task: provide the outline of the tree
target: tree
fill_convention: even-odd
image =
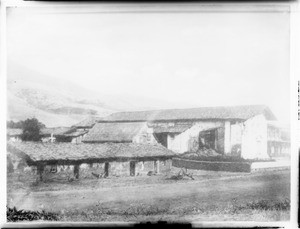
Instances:
[[[21,136],[21,139],[24,141],[40,141],[41,138],[40,133],[41,128],[45,127],[46,126],[42,123],[37,120],[39,119],[33,118],[32,119],[28,119],[24,121],[23,122],[22,128],[23,132]]]
[[[17,128],[22,129],[23,125],[23,122],[25,121],[20,121],[16,122],[12,121],[7,121],[7,128],[13,128],[13,129]]]

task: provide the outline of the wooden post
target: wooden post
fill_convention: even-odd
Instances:
[[[104,169],[104,176],[107,177],[109,176],[109,163],[107,162],[105,162]]]
[[[159,169],[160,171],[159,164],[159,160],[155,160],[154,163],[154,171],[155,173],[159,173],[160,172]]]
[[[79,172],[80,164],[75,164],[74,167],[74,177],[77,179],[79,179]]]
[[[135,169],[136,171],[136,162],[134,161],[130,161],[129,166],[130,164],[129,168],[130,166],[130,176],[135,176],[136,172]]]
[[[37,173],[39,177],[40,181],[43,181],[43,179],[44,165],[42,164],[38,164],[37,167]]]

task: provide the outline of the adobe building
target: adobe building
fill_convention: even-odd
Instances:
[[[268,136],[270,126],[268,123],[276,121],[276,117],[268,107],[263,105],[251,105],[247,106],[207,107],[187,109],[176,109],[145,111],[127,112],[121,112],[112,114],[98,121],[83,139],[83,142],[92,143],[115,142],[129,142],[138,143],[140,142],[152,144],[157,142],[176,153],[183,153],[189,151],[193,152],[202,147],[212,148],[220,154],[240,156],[246,159],[268,159],[272,156],[271,151],[270,136]],[[289,152],[289,141],[283,142],[278,140],[276,144],[281,145],[285,145],[285,151]]]

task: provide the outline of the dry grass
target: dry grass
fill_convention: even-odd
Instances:
[[[237,221],[280,221],[289,219],[290,207],[289,194],[290,196],[289,179],[290,175],[288,171],[266,172],[262,173],[233,175],[229,173],[209,172],[205,171],[203,174],[195,175],[196,180],[189,179],[176,181],[166,180],[164,176],[142,177],[126,177],[103,179],[85,179],[70,183],[63,181],[56,181],[41,183],[29,184],[24,177],[17,181],[17,176],[9,177],[9,187],[8,196],[15,198],[21,197],[18,193],[27,189],[31,195],[25,196],[28,203],[43,204],[46,211],[59,212],[59,221],[86,221],[90,222],[109,221],[124,221],[129,222],[154,221],[165,220],[170,222],[183,221],[224,221],[228,220]],[[218,178],[231,175],[229,179],[220,179]],[[45,190],[45,196],[41,195]],[[14,203],[18,203],[17,199]]]
[[[118,207],[114,206],[110,207],[102,206],[96,206],[92,208],[86,209],[83,211],[77,210],[63,211],[60,216],[62,221],[148,221],[146,220],[153,221],[163,220],[174,221],[188,221],[191,219],[199,219],[203,221],[217,220],[220,221],[232,220],[243,221],[253,220],[262,221],[272,221],[289,220],[289,199],[279,200],[275,201],[267,200],[261,200],[256,202],[250,201],[245,204],[235,202],[234,200],[230,203],[218,205],[213,205],[212,207],[204,206],[196,206],[192,204],[187,207],[172,208],[170,204],[161,204],[157,203],[148,205],[141,203],[132,203],[127,207]]]

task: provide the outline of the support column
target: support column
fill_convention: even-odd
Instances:
[[[224,153],[226,154],[230,154],[231,152],[231,126],[230,121],[226,121],[225,124],[224,139]]]
[[[104,169],[104,177],[108,177],[109,173],[109,163],[107,162],[105,162]]]
[[[159,164],[159,160],[155,160],[157,161],[154,161],[154,171],[155,173],[159,173],[160,172],[159,169],[160,171]]]
[[[74,167],[74,177],[77,179],[79,179],[79,172],[80,164],[75,164]]]
[[[142,161],[141,167],[141,171],[144,171],[144,161]]]
[[[166,162],[167,166],[167,169],[170,170],[171,170],[172,162],[171,158],[170,160],[169,158]]]
[[[37,173],[39,177],[40,181],[43,181],[43,179],[44,165],[42,164],[38,164],[37,167]]]

